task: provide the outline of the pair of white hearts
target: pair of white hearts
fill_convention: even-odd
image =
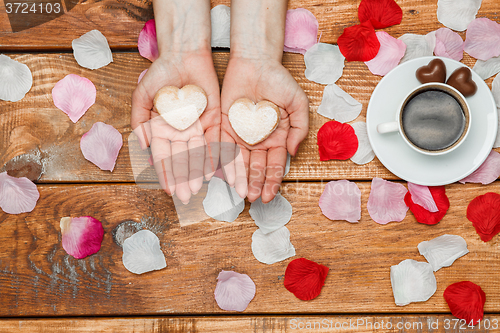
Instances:
[[[280,119],[280,111],[276,105],[268,101],[262,101],[256,104],[248,98],[242,98],[235,101],[228,111],[228,115],[229,121],[233,129],[239,137],[249,145],[254,145],[266,139],[278,126]],[[169,125],[180,131],[184,130],[191,126],[201,115],[204,111],[207,105],[207,97],[202,88],[194,85],[187,85],[180,89],[172,86],[167,86],[160,89],[157,93],[154,99],[154,105],[156,110]]]

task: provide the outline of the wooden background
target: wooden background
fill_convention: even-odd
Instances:
[[[137,53],[137,37],[145,22],[152,17],[151,2],[128,0],[81,1],[64,15],[35,27],[13,33],[9,19],[22,20],[20,16],[8,17],[0,0],[0,52],[28,65],[33,74],[34,86],[23,100],[15,103],[0,101],[0,167],[13,164],[23,171],[40,167],[44,173],[37,183],[41,198],[33,212],[19,215],[0,214],[0,301],[0,332],[37,331],[64,332],[120,332],[128,330],[140,332],[229,331],[293,331],[292,320],[300,317],[303,322],[327,319],[340,323],[361,318],[375,322],[383,320],[427,323],[439,320],[438,332],[445,331],[445,320],[453,319],[441,294],[449,284],[468,279],[480,285],[487,295],[485,310],[492,321],[500,319],[499,236],[487,243],[482,242],[465,216],[467,204],[476,196],[489,192],[500,192],[500,181],[487,186],[474,184],[445,186],[452,206],[443,220],[436,226],[418,225],[410,211],[403,222],[378,225],[371,220],[366,209],[371,179],[377,177],[400,181],[376,160],[361,167],[349,161],[319,162],[316,141],[316,132],[327,119],[316,113],[324,87],[305,79],[303,55],[284,54],[283,62],[310,98],[310,132],[292,163],[281,192],[293,205],[293,216],[288,226],[297,256],[271,266],[258,262],[251,253],[251,235],[257,228],[248,214],[249,204],[234,223],[217,222],[205,216],[203,222],[183,227],[179,226],[186,212],[161,191],[135,186],[129,153],[131,95],[139,74],[151,64]],[[453,264],[436,272],[438,291],[429,301],[401,307],[395,306],[389,279],[389,267],[409,258],[423,261],[416,247],[418,243],[446,233],[456,234],[466,238],[470,253]],[[158,234],[167,262],[167,269],[138,276],[127,271],[121,262],[122,250],[113,240],[112,231],[123,221],[134,221]],[[103,246],[97,254],[81,260],[72,259],[62,248],[59,224],[60,217],[90,215],[102,221],[105,231]],[[113,173],[102,171],[82,157],[78,140],[97,120],[111,124],[123,134],[124,144]],[[329,220],[320,213],[318,201],[326,182],[339,179],[355,180],[362,191],[362,219],[358,224]],[[56,82],[71,72],[86,77],[97,86],[97,102],[75,125],[52,103],[51,91]],[[344,28],[357,23],[357,8],[360,1],[344,0],[290,0],[289,8],[306,7],[318,18],[322,42],[335,43]],[[328,266],[330,271],[320,297],[308,302],[300,301],[283,287],[283,276],[287,264],[297,257],[304,257]],[[243,314],[237,315],[220,310],[213,297],[217,274],[223,269],[249,274],[258,287],[255,298]],[[71,41],[91,29],[98,29],[106,36],[113,51],[114,63],[93,72],[78,66],[71,52]],[[437,21],[435,0],[398,0],[403,12],[402,24],[384,30],[395,37],[408,33],[424,34],[443,26]],[[347,63],[338,85],[363,104],[363,111],[356,121],[364,121],[369,98],[380,77],[371,74],[362,62]],[[478,15],[498,21],[500,6],[496,0],[484,0]],[[214,60],[221,83],[229,55],[224,50],[214,50]],[[351,332],[382,331],[364,326]],[[475,60],[466,55],[463,62],[472,67]],[[229,5],[229,1],[212,1],[212,5]]]

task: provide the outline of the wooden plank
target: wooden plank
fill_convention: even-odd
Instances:
[[[146,21],[153,18],[152,1],[127,0],[123,1],[113,0],[96,0],[90,1],[68,0],[30,0],[29,3],[60,3],[65,14],[61,16],[38,12],[34,14],[7,14],[7,10],[5,5],[0,6],[0,50],[71,50],[71,41],[92,29],[98,29],[106,36],[111,47],[115,49],[128,49],[137,47],[137,38]],[[288,3],[290,9],[301,7],[309,10],[318,18],[321,41],[329,43],[335,43],[346,27],[359,23],[357,16],[357,9],[360,1],[342,0],[292,0]],[[423,34],[442,27],[436,17],[437,1],[398,0],[403,12],[403,19],[400,25],[384,29],[396,38],[404,33]],[[496,0],[483,0],[477,17],[488,17],[492,19],[498,19],[498,8]],[[211,0],[212,6],[221,4],[230,5],[230,0]],[[2,0],[3,4],[14,2],[14,0]]]
[[[455,317],[447,315],[419,315],[369,316],[342,316],[328,315],[326,316],[229,316],[207,317],[161,317],[139,318],[86,318],[36,319],[20,319],[0,320],[0,328],[3,333],[18,333],[22,328],[23,332],[82,333],[130,332],[139,333],[192,332],[239,332],[243,333],[270,332],[295,332],[299,330],[304,333],[317,332],[350,332],[363,333],[386,332],[390,333],[403,331],[409,333],[434,332],[432,333],[457,332],[461,328],[472,332],[471,328],[457,321]],[[482,330],[486,326],[492,331],[499,326],[500,315],[486,315],[481,324],[474,327],[475,330]]]
[[[218,308],[213,296],[217,276],[221,270],[232,270],[249,275],[256,284],[257,292],[245,314],[374,314],[448,313],[448,307],[442,296],[444,289],[454,282],[469,280],[480,285],[487,295],[485,312],[500,313],[500,288],[497,275],[500,265],[498,246],[499,236],[486,243],[482,242],[465,215],[468,203],[476,196],[491,191],[500,193],[500,181],[488,186],[454,184],[446,187],[451,206],[447,214],[439,224],[432,226],[417,223],[410,211],[403,222],[378,225],[370,219],[366,207],[370,189],[370,182],[357,182],[362,194],[362,217],[360,222],[353,224],[343,221],[330,221],[321,214],[318,204],[324,183],[286,183],[280,190],[293,206],[293,216],[287,227],[296,250],[296,258],[303,257],[328,266],[330,270],[321,293],[316,299],[307,302],[301,301],[283,287],[284,271],[292,258],[272,265],[265,265],[256,260],[251,251],[251,236],[257,228],[248,214],[249,204],[234,223],[226,223],[200,218],[201,222],[180,228],[172,201],[160,190],[146,190],[133,185],[39,185],[40,199],[34,212],[18,215],[0,214],[1,231],[0,236],[0,316],[94,316],[184,314],[198,315],[227,313]],[[389,275],[390,267],[405,259],[425,261],[416,248],[419,242],[432,239],[443,234],[458,234],[467,241],[470,253],[456,261],[452,266],[436,271],[437,293],[427,301],[398,308],[394,303]],[[131,219],[157,234],[167,261],[167,268],[139,276],[128,272],[121,263],[122,250],[113,240],[112,231],[118,224]],[[59,223],[61,216],[92,216],[102,221],[105,232],[101,250],[96,254],[80,261],[72,258],[62,249]]]
[[[131,95],[136,86],[138,75],[151,64],[136,53],[115,53],[113,63],[101,69],[93,71],[78,66],[72,54],[36,54],[12,55],[12,58],[28,65],[32,71],[34,80],[33,87],[23,100],[15,103],[0,101],[0,167],[17,156],[27,153],[18,163],[29,165],[30,161],[38,159],[43,166],[44,173],[39,182],[132,182],[134,179],[129,151],[128,138],[131,132],[130,123]],[[350,161],[319,161],[316,134],[318,130],[328,119],[315,113],[321,101],[324,87],[306,79],[304,75],[305,66],[302,55],[292,54],[285,54],[283,62],[308,95],[310,102],[310,130],[296,157],[292,159],[291,169],[285,180],[313,180],[346,179],[366,180],[375,177],[390,179],[397,179],[377,159],[363,166],[359,166]],[[98,120],[114,126],[121,132],[124,138],[124,144],[113,172],[103,171],[83,158],[79,146],[80,137]],[[51,91],[55,83],[71,72],[89,78],[97,87],[97,101],[77,123],[73,124],[65,114],[55,107],[52,101]],[[354,121],[364,121],[367,107],[372,91],[380,80],[379,76],[372,75],[364,64],[359,62],[346,63],[343,76],[336,83],[363,104],[362,114]],[[221,84],[228,59],[228,52],[214,53],[214,61]],[[475,60],[467,56],[463,62],[472,67]],[[136,154],[132,154],[132,161],[137,161]],[[491,86],[492,78],[486,81]]]

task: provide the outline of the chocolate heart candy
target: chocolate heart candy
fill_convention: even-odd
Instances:
[[[448,79],[446,83],[447,84],[457,89],[464,97],[468,97],[474,95],[477,90],[477,86],[473,80],[472,81],[472,77],[471,70],[467,67],[460,67],[453,72]]]
[[[422,84],[432,82],[436,82],[445,83],[446,79],[446,67],[443,61],[439,59],[433,59],[428,65],[418,68],[416,72],[416,77]]]

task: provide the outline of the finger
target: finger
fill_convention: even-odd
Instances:
[[[219,163],[220,149],[220,143],[219,145],[220,137],[220,125],[208,128],[205,133],[206,149],[205,155],[204,172],[206,180],[210,180],[216,171]]]
[[[175,191],[175,181],[172,170],[171,151],[170,141],[162,138],[154,137],[151,142],[151,150],[154,163],[155,170],[158,176],[159,181],[162,188],[168,195],[173,195]]]
[[[291,104],[287,106],[286,110],[289,114],[290,124],[290,129],[287,140],[287,148],[289,153],[293,156],[295,156],[300,144],[307,135],[309,128],[309,102],[307,96],[301,88],[298,88],[297,96],[293,100]]]
[[[263,185],[262,200],[263,203],[267,203],[271,201],[279,190],[284,174],[286,164],[287,154],[287,150],[283,147],[276,147],[268,150],[267,157],[266,177],[264,187]]]
[[[201,188],[203,184],[203,175],[205,155],[205,140],[203,135],[198,135],[193,137],[188,141],[189,161],[189,181],[188,185],[192,194],[197,194]]]
[[[146,124],[150,119],[150,112],[153,107],[153,96],[151,96],[149,91],[145,87],[143,83],[140,83],[133,92],[132,97],[131,125],[132,128],[139,139],[141,144],[141,148],[144,149],[148,147],[151,141],[151,134],[150,127],[146,125],[146,127],[142,127],[141,124]]]
[[[250,158],[250,151],[245,147],[241,145],[235,146],[235,152],[236,156],[235,161],[235,189],[241,198],[246,198],[248,191],[248,174]]]
[[[189,164],[188,143],[184,141],[171,141],[172,155],[172,163],[173,173],[175,180],[175,191],[178,198],[185,204],[189,203],[189,200],[191,196],[191,191],[189,187]]]
[[[263,150],[253,150],[250,154],[250,165],[248,187],[248,194],[247,196],[249,201],[252,202],[259,198],[262,192],[262,188],[265,180],[265,172],[264,172],[266,165],[267,151]]]
[[[236,174],[234,161],[235,155],[235,148],[236,144],[230,135],[223,131],[221,133],[221,137],[220,156],[222,168],[224,175],[225,179],[230,186],[234,186]]]

